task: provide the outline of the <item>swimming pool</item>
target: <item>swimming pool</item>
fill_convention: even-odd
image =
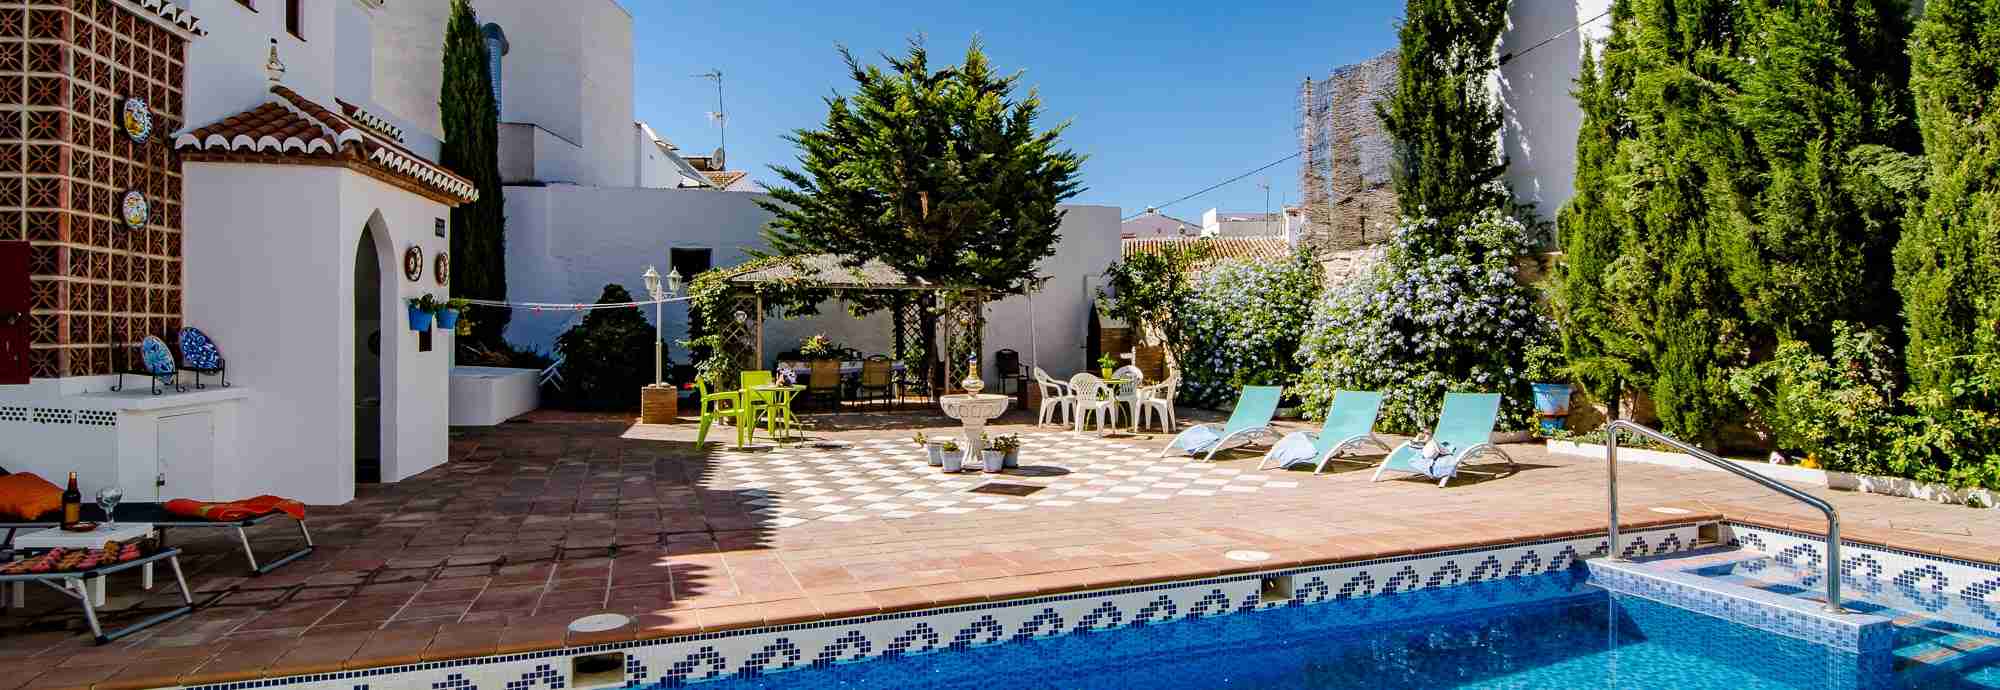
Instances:
[[[1855,655],[1590,586],[1578,570],[1532,577],[1215,617],[916,656],[701,684],[714,690],[895,688],[992,690],[1152,688],[1248,688],[1280,690],[1339,688],[1598,688],[1766,689],[1875,687],[1880,683],[1854,677]],[[2000,688],[2000,671],[1990,669],[1961,680],[1967,688]],[[1386,611],[1427,612],[1388,624],[1370,622]],[[1490,601],[1519,601],[1492,607]]]

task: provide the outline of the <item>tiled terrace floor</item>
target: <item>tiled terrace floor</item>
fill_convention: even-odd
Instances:
[[[200,607],[194,614],[104,647],[90,646],[72,609],[52,592],[31,593],[28,607],[0,614],[0,690],[28,687],[136,688],[305,673],[832,617],[1593,532],[1604,529],[1602,461],[1549,454],[1533,444],[1507,447],[1523,467],[1517,474],[1438,487],[1418,479],[1370,483],[1365,464],[1335,465],[1325,474],[1255,470],[1255,455],[1241,453],[1212,467],[1152,458],[1166,436],[1057,435],[1032,440],[1020,473],[1003,481],[1049,486],[1023,498],[963,493],[985,477],[945,478],[915,466],[914,446],[901,442],[915,429],[945,430],[949,419],[909,415],[822,417],[816,438],[850,442],[846,449],[702,453],[692,447],[692,425],[638,426],[571,415],[538,415],[535,422],[454,433],[452,462],[400,484],[368,488],[348,506],[312,508],[318,552],[263,578],[240,578],[242,560],[229,540],[178,535]],[[1817,514],[1726,475],[1632,464],[1620,469],[1627,524],[1682,522],[1719,515],[1805,530],[1820,530]],[[1990,561],[2000,550],[2000,523],[1993,512],[1819,489],[1841,508],[1848,537]],[[165,588],[146,596],[133,580],[112,579],[112,625],[168,603]],[[634,625],[585,638],[564,631],[569,620],[605,609],[634,615]],[[1270,560],[1250,565],[1221,557],[1232,548],[1270,552]],[[276,522],[254,539],[273,552],[287,542]],[[1693,512],[1671,516],[1645,508],[1670,504]],[[1058,433],[1015,423],[996,430]]]

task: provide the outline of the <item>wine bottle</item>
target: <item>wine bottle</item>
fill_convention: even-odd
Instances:
[[[62,527],[70,527],[80,522],[81,498],[77,480],[77,473],[73,471],[69,473],[67,489],[62,495]]]

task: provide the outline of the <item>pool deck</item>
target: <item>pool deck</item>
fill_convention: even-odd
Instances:
[[[1047,505],[1030,496],[1007,509],[930,512],[889,518],[885,508],[823,509],[826,494],[760,482],[749,455],[698,451],[691,425],[640,426],[581,415],[534,413],[532,422],[453,432],[452,462],[399,484],[369,487],[350,505],[311,508],[317,552],[264,577],[245,578],[232,535],[176,535],[199,607],[193,614],[102,647],[91,645],[72,606],[53,592],[31,592],[26,607],[0,613],[0,688],[137,688],[200,684],[629,640],[1316,564],[1601,532],[1605,528],[1603,460],[1549,454],[1538,443],[1506,446],[1522,468],[1512,475],[1456,481],[1446,489],[1416,478],[1372,483],[1365,464],[1335,464],[1319,477],[1306,470],[1256,472],[1256,454],[1235,453],[1212,469],[1162,465],[1113,471],[1118,479],[1158,472],[1245,478],[1239,489],[1135,497],[1141,489],[1087,492]],[[1620,468],[1621,507],[1627,527],[1723,518],[1813,532],[1824,530],[1817,512],[1725,474],[1628,463]],[[2000,512],[1803,487],[1835,503],[1849,539],[1978,560],[2000,555]],[[905,414],[821,416],[815,438],[861,441],[949,431],[949,419]],[[178,598],[164,587],[143,593],[134,577],[112,579],[107,625],[144,616]],[[574,618],[607,610],[631,615],[632,625],[582,636],[565,631]],[[1112,439],[1153,454],[1169,437],[1155,433]],[[270,553],[286,543],[276,523],[252,535]],[[1222,556],[1235,549],[1267,552],[1271,559],[1248,564]],[[1059,469],[1019,481],[1043,484],[1066,463],[1055,457],[1036,464]],[[993,431],[1035,431],[1017,414]],[[911,477],[884,476],[882,485],[927,479]]]

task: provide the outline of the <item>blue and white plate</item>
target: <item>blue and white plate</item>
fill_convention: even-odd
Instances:
[[[223,357],[214,341],[198,328],[190,326],[182,329],[179,335],[179,342],[182,358],[189,369],[213,370],[222,368]]]
[[[141,350],[142,357],[146,370],[155,376],[164,377],[173,376],[177,369],[173,354],[165,342],[156,336],[149,335],[142,341]]]

